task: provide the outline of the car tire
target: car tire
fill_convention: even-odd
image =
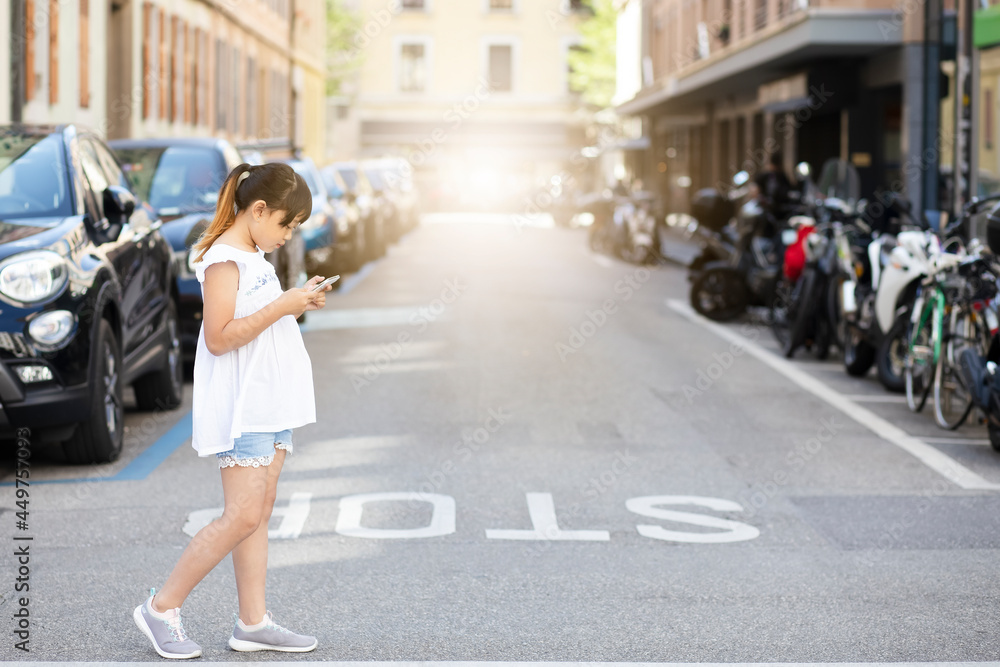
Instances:
[[[179,324],[176,306],[171,299],[166,312],[166,326],[168,338],[168,350],[163,368],[145,375],[133,383],[137,406],[141,410],[147,411],[158,410],[170,410],[179,406],[183,399],[183,363],[179,332]]]
[[[74,464],[105,463],[116,460],[122,451],[124,430],[121,364],[121,353],[118,341],[108,321],[101,318],[91,353],[89,384],[91,391],[91,419],[78,424],[74,435],[62,446],[67,462]]]

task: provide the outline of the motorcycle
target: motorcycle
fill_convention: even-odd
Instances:
[[[844,324],[843,341],[845,369],[850,376],[862,377],[875,365],[880,382],[889,390],[898,393],[904,391],[904,383],[901,346],[905,346],[906,326],[920,280],[926,271],[926,234],[921,231],[897,231],[909,218],[911,206],[907,200],[894,195],[886,197],[884,202],[866,206],[861,218],[869,222],[870,241],[859,255],[861,261],[854,262],[852,274],[842,285],[841,313]]]
[[[654,215],[654,196],[648,192],[638,192],[629,198],[617,204],[613,213],[616,228],[620,225],[624,231],[624,237],[621,241],[617,254],[625,261],[636,264],[647,264],[652,262],[658,257],[654,246],[656,221]]]
[[[740,207],[735,219],[735,229],[727,226],[738,201],[746,191],[738,189],[736,194],[724,196],[711,188],[697,192],[692,202],[692,214],[695,220],[688,229],[694,233],[701,232],[704,249],[702,255],[693,261],[687,277],[691,283],[690,303],[697,312],[716,321],[732,320],[745,312],[748,306],[769,306],[778,280],[784,248],[784,239],[773,231],[782,229],[782,223],[755,199],[748,200]],[[733,179],[740,189],[749,182],[749,174],[740,171]]]

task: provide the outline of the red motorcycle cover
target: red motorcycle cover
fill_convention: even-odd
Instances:
[[[796,282],[804,269],[805,261],[804,246],[805,238],[816,229],[814,225],[804,225],[798,228],[796,241],[786,248],[784,259],[783,268],[784,275],[792,282]]]

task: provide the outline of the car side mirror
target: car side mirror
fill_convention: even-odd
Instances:
[[[103,202],[105,215],[111,225],[124,225],[135,210],[136,204],[136,199],[132,193],[124,187],[116,185],[110,185],[103,191]]]
[[[133,194],[126,188],[116,185],[110,185],[103,192],[103,203],[105,218],[103,223],[95,224],[95,230],[101,242],[114,242],[119,236],[124,226],[135,209],[137,202]]]

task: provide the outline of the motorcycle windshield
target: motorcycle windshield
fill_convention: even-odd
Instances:
[[[822,196],[826,198],[837,198],[851,205],[856,204],[860,196],[860,181],[856,168],[847,161],[838,159],[830,159],[825,162],[817,183],[817,188]]]

